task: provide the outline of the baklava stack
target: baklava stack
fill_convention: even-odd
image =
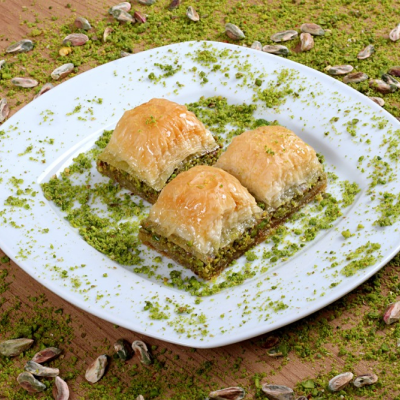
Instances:
[[[204,279],[210,279],[218,274],[233,261],[271,234],[272,230],[282,223],[293,213],[326,188],[326,176],[314,150],[291,131],[281,126],[264,126],[237,136],[212,168],[219,154],[219,146],[197,118],[183,106],[161,99],[155,99],[124,114],[104,152],[99,156],[98,169],[151,202],[155,202],[140,229],[139,238],[146,244],[190,269]]]

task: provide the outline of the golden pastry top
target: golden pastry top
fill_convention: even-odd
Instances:
[[[275,209],[302,190],[317,176],[321,175],[323,168],[317,157],[314,149],[303,141],[290,130],[280,126],[263,126],[254,130],[245,132],[235,138],[214,166],[223,169],[233,175],[259,200],[264,202],[267,206],[269,211]]]
[[[258,207],[254,198],[240,183],[235,177],[220,169],[208,166],[197,166],[180,174],[165,186],[156,203],[152,206],[145,226],[151,226],[156,232],[165,237],[177,237],[185,241],[185,248],[192,248],[194,253],[202,259],[201,255],[211,255],[240,236],[247,228],[254,225],[262,210]]]
[[[188,157],[192,155],[202,155],[219,148],[211,134],[192,112],[188,111],[186,107],[165,99],[152,99],[152,100],[124,113],[117,125],[108,144],[98,159],[103,161],[140,179],[155,190],[161,190],[175,169]]]

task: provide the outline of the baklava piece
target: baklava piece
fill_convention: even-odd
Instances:
[[[108,144],[97,160],[97,167],[99,172],[115,180],[128,189],[151,203],[155,202],[162,188],[181,172],[200,164],[212,165],[217,161],[221,148],[214,139],[212,135],[196,117],[192,112],[188,111],[186,107],[165,99],[152,99],[152,100],[124,113],[117,125]]]
[[[261,218],[262,210],[258,207],[255,199],[237,179],[228,173],[220,169],[208,166],[197,166],[187,171],[182,173],[169,183],[162,191],[156,203],[152,206],[148,218],[143,221],[139,234],[141,241],[184,266],[189,268],[196,274],[202,278],[209,279],[217,275],[233,261],[239,257],[252,247],[263,240],[270,233],[268,217]]]
[[[271,227],[277,226],[304,205],[312,200],[315,196],[326,188],[327,182],[326,175],[314,149],[303,141],[291,131],[281,126],[263,126],[254,130],[245,132],[235,138],[219,159],[215,166],[228,172],[237,178],[257,200],[259,206],[265,210],[271,217]]]

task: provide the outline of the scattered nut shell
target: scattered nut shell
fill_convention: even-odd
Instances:
[[[40,364],[36,362],[32,361],[28,361],[25,366],[25,370],[36,376],[45,377],[55,377],[59,375],[59,369],[55,368],[51,368],[43,366]]]
[[[31,373],[27,372],[22,372],[22,373],[18,375],[17,380],[21,387],[23,388],[30,393],[38,393],[43,391],[47,388],[46,385],[37,380]]]
[[[399,40],[400,36],[400,24],[399,24],[390,32],[389,36],[390,40],[395,41]]]
[[[383,319],[386,324],[389,325],[399,321],[400,317],[400,302],[397,302],[389,304],[384,313]]]
[[[279,32],[271,36],[270,39],[275,42],[282,42],[291,40],[297,37],[298,36],[298,32],[294,30],[287,30],[285,31]]]
[[[261,50],[270,54],[287,56],[290,52],[288,48],[286,46],[280,45],[265,45]]]
[[[354,374],[350,372],[346,372],[336,376],[330,380],[328,384],[328,388],[333,392],[339,391],[341,390],[350,383],[353,378]]]
[[[194,8],[195,7],[190,6],[187,8],[186,15],[191,21],[198,22],[200,20],[200,16],[199,15]]]
[[[28,78],[16,77],[11,80],[11,81],[13,85],[20,87],[26,88],[30,88],[34,87],[38,85],[38,81]]]
[[[34,96],[34,100],[35,99],[39,97],[50,90],[54,88],[54,85],[51,83],[46,83],[46,84],[42,86],[42,87],[36,96]],[[35,360],[32,360],[38,362],[40,363],[39,361]],[[41,361],[41,362],[45,362],[46,361]],[[40,353],[39,351],[38,355]]]
[[[128,2],[122,2],[110,8],[108,11],[109,14],[112,15],[113,11],[118,9],[122,10],[126,12],[129,12],[131,9],[131,4]]]
[[[314,23],[305,23],[301,25],[300,30],[305,33],[308,33],[315,36],[323,36],[325,33],[324,29],[320,26]]]
[[[81,46],[85,44],[89,39],[87,35],[79,33],[75,33],[66,36],[63,41],[63,44],[66,45],[70,44],[72,46]]]
[[[230,23],[227,23],[225,26],[225,32],[228,37],[234,40],[240,40],[245,38],[245,35],[241,29],[235,25]]]
[[[336,66],[329,66],[325,68],[325,72],[326,70],[328,74],[336,76],[337,75],[344,75],[350,73],[354,68],[350,65],[340,65]]]
[[[383,107],[385,103],[385,102],[382,98],[378,97],[369,97],[369,99],[370,99],[380,106]]]
[[[359,83],[364,81],[368,79],[369,78],[368,75],[362,72],[354,72],[356,73],[351,73],[347,75],[343,78],[343,82],[347,84],[348,83]]]
[[[6,98],[2,98],[0,101],[0,123],[4,121],[8,116],[10,111]],[[4,355],[2,351],[2,348],[0,343],[0,353]]]
[[[147,347],[145,343],[141,341],[134,341],[132,344],[132,348],[134,351],[139,353],[140,362],[145,365],[150,365],[152,362],[150,354]]]
[[[114,344],[114,349],[116,353],[116,354],[122,361],[126,361],[132,358],[132,349],[129,343],[129,342],[124,339],[118,339]]]
[[[292,389],[286,386],[280,385],[264,384],[262,387],[262,391],[264,392],[268,399],[273,400],[294,400],[294,393]]]
[[[228,387],[230,388],[225,388],[220,390],[214,391],[209,394],[209,398],[211,399],[218,400],[242,400],[245,396],[246,393],[244,389],[240,387]]]
[[[23,352],[31,347],[34,342],[34,340],[25,338],[18,338],[20,339],[5,340],[7,341],[0,342],[0,354],[7,357],[12,357],[17,356]],[[5,100],[5,105],[8,102],[4,99],[3,98],[2,102]]]
[[[251,44],[251,49],[257,50],[261,51],[262,49],[262,44],[258,41],[254,41],[252,45]]]
[[[69,396],[70,394],[68,386],[66,382],[59,377],[57,376],[55,379],[55,386],[53,390],[54,399],[57,400],[69,400]]]
[[[89,382],[94,383],[98,382],[104,375],[107,364],[108,364],[108,360],[107,355],[102,355],[98,357],[91,363],[86,371],[85,375],[85,379]]]
[[[370,57],[375,51],[375,49],[373,45],[367,45],[363,50],[358,53],[357,58],[360,59],[365,59]]]
[[[311,34],[309,33],[301,33],[300,36],[301,50],[302,52],[311,50],[314,46],[314,40]]]
[[[77,17],[74,22],[74,25],[79,29],[89,30],[92,28],[88,20],[82,17]]]
[[[63,64],[63,65],[57,68],[51,73],[51,77],[55,80],[57,80],[62,79],[69,74],[74,70],[74,64],[70,63],[66,63],[68,64]]]
[[[364,374],[366,375],[361,375],[357,376],[353,382],[353,385],[359,388],[364,386],[371,385],[377,382],[378,380],[378,376],[375,374]]]
[[[32,41],[27,39],[24,39],[11,45],[6,49],[6,53],[14,53],[27,52],[33,49],[33,43]]]

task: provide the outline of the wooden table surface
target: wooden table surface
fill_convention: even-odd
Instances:
[[[15,336],[20,331],[36,338],[32,354],[45,344],[53,343],[63,349],[63,356],[54,363],[61,368],[61,376],[67,380],[71,390],[71,399],[135,398],[142,390],[146,400],[150,398],[173,398],[200,399],[203,393],[229,386],[241,385],[249,391],[246,399],[256,398],[256,380],[293,387],[310,379],[321,392],[308,398],[330,398],[326,393],[326,383],[331,375],[350,369],[359,374],[375,371],[379,376],[396,374],[392,363],[398,359],[397,351],[393,349],[394,358],[385,360],[363,357],[362,342],[346,339],[345,332],[354,334],[355,327],[361,331],[375,327],[374,334],[379,342],[393,345],[392,330],[368,316],[375,312],[380,320],[385,304],[385,295],[393,289],[399,266],[399,259],[387,266],[375,277],[339,301],[319,312],[272,334],[287,342],[289,346],[288,356],[277,358],[268,357],[265,344],[268,335],[221,348],[206,350],[194,350],[145,337],[102,320],[70,304],[35,281],[13,262],[6,261],[4,252],[0,252],[0,340]],[[85,14],[93,18],[104,16],[105,12],[115,2],[96,0],[81,3],[71,1],[73,12],[66,8],[66,4],[60,0],[49,3],[43,0],[22,1],[0,1],[0,23],[1,27],[0,52],[12,42],[25,37],[29,31],[28,25],[18,23],[24,18],[23,7],[27,7],[29,14],[35,13],[37,19],[48,21],[55,16],[62,20],[65,16]],[[157,366],[143,367],[136,358],[124,364],[112,362],[103,380],[94,385],[85,384],[84,373],[89,363],[98,355],[105,353],[113,355],[112,345],[118,338],[125,338],[130,341],[141,339],[151,346],[158,362]],[[28,358],[22,356],[11,360],[0,359],[0,399],[25,399],[24,390],[17,385],[16,378]],[[344,398],[394,398],[398,394],[399,382],[397,377],[393,377],[393,387],[378,386],[365,392],[357,392],[352,388]],[[368,301],[368,294],[375,290],[379,284],[379,295],[373,304]],[[13,103],[12,115],[30,99],[28,94],[19,106]],[[49,390],[46,395],[37,395],[36,398],[52,398]],[[160,392],[153,392],[148,388],[154,385]],[[352,363],[348,360],[350,353],[354,356]],[[331,397],[340,398],[338,394]]]

